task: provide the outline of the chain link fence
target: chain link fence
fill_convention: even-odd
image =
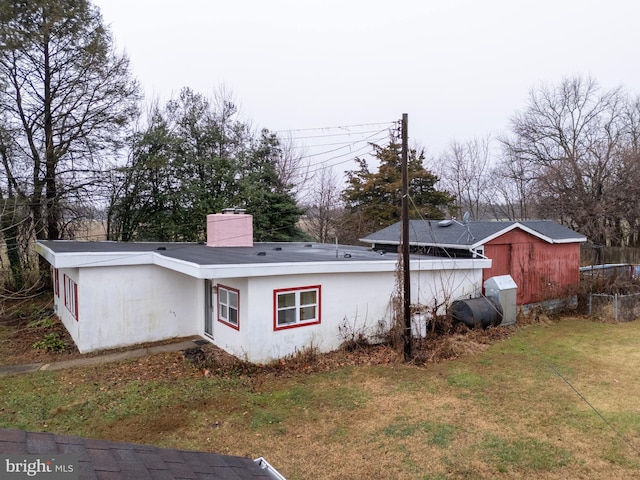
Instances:
[[[612,319],[618,321],[632,321],[640,318],[640,293],[628,294],[592,294],[589,295],[589,315],[596,316],[605,319]]]

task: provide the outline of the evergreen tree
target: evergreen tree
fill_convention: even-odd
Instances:
[[[277,159],[282,153],[280,142],[275,135],[264,130],[256,147],[252,150],[247,158],[243,177],[240,182],[240,200],[247,212],[253,214],[254,232],[254,240],[259,241],[293,241],[307,239],[302,231],[297,228],[296,224],[302,212],[298,206],[292,193],[292,185],[286,185],[277,173]]]
[[[347,186],[341,195],[345,203],[346,216],[342,223],[342,229],[352,241],[363,236],[397,222],[401,219],[402,192],[401,155],[401,144],[392,139],[386,147],[375,146],[375,156],[379,161],[379,167],[377,172],[370,171],[367,161],[361,158],[356,159],[360,169],[347,172]],[[424,167],[424,150],[409,149],[408,156],[409,195],[409,213],[411,218],[421,218],[438,219],[443,217],[443,210],[453,202],[454,197],[448,193],[434,188],[439,178]]]
[[[120,178],[109,213],[109,238],[123,240],[198,241],[206,239],[206,214],[219,212],[228,207],[241,207],[254,216],[254,240],[259,241],[283,241],[300,239],[301,235],[295,226],[301,213],[291,192],[291,186],[284,183],[277,172],[276,165],[282,150],[277,136],[265,131],[257,138],[251,131],[248,124],[237,118],[237,110],[230,98],[220,98],[214,103],[185,87],[177,99],[169,101],[164,110],[156,107],[151,114],[148,126],[133,137],[129,165],[120,171]]]

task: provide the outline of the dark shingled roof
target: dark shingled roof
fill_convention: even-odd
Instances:
[[[209,247],[203,244],[180,242],[132,242],[44,240],[38,242],[57,254],[72,253],[85,253],[118,255],[145,254],[151,252],[167,257],[200,265],[270,264],[275,263],[332,262],[352,262],[364,260],[375,261],[389,260],[365,247],[312,243],[283,242],[279,243],[256,243],[250,247]]]
[[[83,480],[113,479],[124,480],[154,480],[193,479],[228,480],[272,480],[279,477],[270,475],[268,471],[249,458],[194,451],[186,451],[125,443],[46,433],[27,432],[22,430],[0,429],[0,452],[6,455],[21,454],[69,454],[78,460],[79,478]]]
[[[465,225],[456,221],[410,220],[410,244],[430,246],[455,246],[461,248],[481,245],[489,239],[513,228],[525,227],[538,236],[553,243],[581,242],[586,241],[586,237],[553,221],[542,220],[534,221],[509,222],[489,221],[469,222]],[[367,243],[378,244],[398,244],[401,231],[401,223],[399,222],[372,234],[360,240]]]

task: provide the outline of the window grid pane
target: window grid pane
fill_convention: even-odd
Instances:
[[[238,314],[237,309],[230,309],[229,312],[229,316],[228,321],[233,324],[236,325],[238,324]]]
[[[295,293],[289,293],[285,294],[279,294],[278,297],[278,308],[281,309],[279,308],[295,307],[296,303],[296,297]]]
[[[300,308],[300,321],[304,321],[315,320],[316,318],[316,310],[315,306],[306,306],[308,307],[304,307]]]
[[[292,324],[296,322],[296,309],[283,309],[278,311],[278,325]]]
[[[237,309],[238,305],[238,294],[235,292],[229,292],[229,307]]]
[[[222,287],[218,287],[218,306],[219,304],[218,315],[219,319],[235,326],[238,326],[238,302],[239,296],[238,292],[228,290]]]
[[[306,291],[300,292],[300,304],[303,305],[314,305],[316,302],[316,291],[314,290],[312,291]]]
[[[276,298],[275,325],[284,327],[300,325],[308,323],[319,323],[319,302],[320,292],[319,287],[290,291],[275,292]]]

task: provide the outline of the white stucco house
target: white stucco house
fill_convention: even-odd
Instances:
[[[398,255],[394,253],[381,254],[363,247],[310,243],[252,243],[252,216],[244,213],[221,213],[207,216],[207,243],[145,243],[60,241],[38,241],[36,250],[53,266],[55,310],[82,353],[178,337],[201,336],[234,355],[255,362],[266,362],[283,357],[312,345],[323,352],[338,348],[344,339],[339,327],[373,336],[388,328],[391,320],[390,303],[395,286]],[[482,269],[491,267],[491,260],[480,258],[463,259],[416,256],[411,259],[411,302],[434,305],[434,300],[476,297],[482,289]]]

